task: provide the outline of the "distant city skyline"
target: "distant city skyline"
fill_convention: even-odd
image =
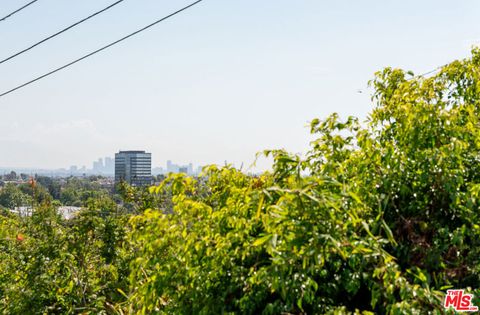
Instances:
[[[114,157],[108,156],[104,156],[96,159],[92,161],[89,167],[85,165],[70,165],[69,167],[47,168],[23,167],[9,167],[0,165],[0,175],[9,174],[12,170],[19,174],[21,173],[25,173],[29,175],[34,175],[35,173],[42,174],[55,174],[65,176],[73,175],[76,176],[82,176],[83,174],[90,175],[103,175],[114,176]],[[203,165],[195,164],[190,162],[186,164],[178,163],[167,159],[164,165],[152,165],[152,174],[157,175],[171,173],[176,173],[184,171],[185,168],[188,175],[195,175],[199,174]]]

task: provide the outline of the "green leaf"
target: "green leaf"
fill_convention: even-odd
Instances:
[[[272,239],[273,235],[269,234],[255,240],[252,245],[255,246],[260,246],[264,244]]]

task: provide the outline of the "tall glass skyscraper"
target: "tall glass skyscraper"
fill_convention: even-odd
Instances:
[[[121,151],[115,154],[115,182],[124,181],[133,186],[147,186],[152,184],[151,165],[151,153],[147,153],[144,151]]]

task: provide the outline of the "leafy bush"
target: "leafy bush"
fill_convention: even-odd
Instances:
[[[112,308],[114,304],[125,299],[118,290],[126,290],[128,283],[128,252],[121,251],[125,235],[125,217],[116,214],[108,202],[97,200],[70,222],[66,222],[58,216],[55,208],[45,204],[37,207],[32,217],[22,219],[15,217],[0,217],[0,314],[72,314],[87,313],[96,314]]]
[[[311,122],[311,131],[316,138],[305,158],[280,150],[264,152],[274,159],[273,171],[256,178],[247,176],[232,168],[207,167],[199,181],[179,175],[172,176],[153,190],[157,193],[172,192],[173,214],[151,209],[133,219],[132,246],[138,250],[132,269],[129,311],[146,314],[154,312],[192,314],[241,313],[248,314],[371,312],[398,314],[418,314],[442,312],[442,291],[449,287],[464,288],[479,284],[479,179],[480,52],[474,49],[471,59],[456,62],[444,67],[434,77],[424,78],[390,67],[378,73],[373,81],[375,107],[364,127],[353,116],[343,122],[335,114],[322,121],[316,119]]]

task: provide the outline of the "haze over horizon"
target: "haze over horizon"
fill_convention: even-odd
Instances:
[[[306,123],[316,117],[323,118],[333,112],[365,118],[372,105],[367,84],[375,72],[387,66],[402,68],[420,74],[456,59],[467,57],[472,46],[480,41],[478,26],[480,3],[474,0],[455,2],[441,0],[389,2],[381,1],[344,1],[332,2],[309,0],[292,2],[287,0],[243,1],[209,0],[133,38],[63,71],[0,99],[0,167],[57,169],[77,165],[89,166],[96,157],[112,156],[120,150],[141,149],[152,153],[153,166],[165,165],[167,159],[183,164],[191,162],[196,165],[232,163],[250,165],[258,152],[265,149],[284,148],[293,152],[304,152],[310,140]],[[152,0],[128,1],[41,46],[0,66],[0,87],[2,92],[77,58],[180,8],[191,1],[160,2]],[[110,0],[89,0],[70,2],[53,0],[39,2],[0,24],[1,59],[114,2]],[[0,14],[18,8],[18,1],[6,0],[0,5]],[[270,164],[262,159],[258,168],[265,169]]]

